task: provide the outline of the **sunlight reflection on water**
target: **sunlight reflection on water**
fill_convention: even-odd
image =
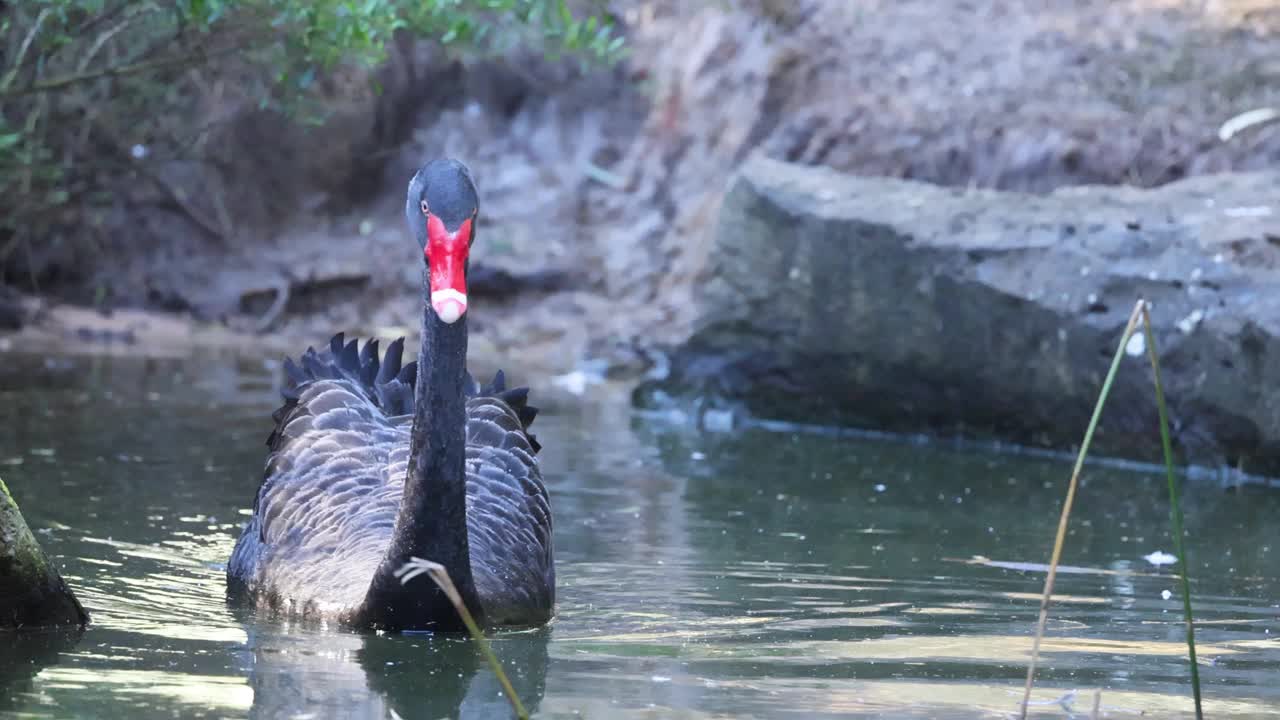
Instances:
[[[673,433],[636,420],[619,399],[550,408],[538,418],[544,469],[555,507],[559,584],[558,616],[547,630],[494,635],[494,645],[526,703],[548,718],[897,717],[1007,717],[1017,707],[1065,465],[1050,460],[963,453],[948,449],[757,432],[703,436]],[[33,716],[172,717],[508,717],[497,683],[464,639],[356,634],[247,615],[226,606],[223,568],[259,480],[273,397],[262,368],[243,361],[205,360],[214,366],[122,358],[0,376],[0,427],[16,429],[0,439],[4,476],[45,545],[94,616],[94,624],[75,644],[31,646],[28,664],[0,665],[0,710]],[[1100,469],[1087,474],[1051,614],[1033,715],[1087,715],[1099,687],[1105,717],[1185,716],[1191,711],[1178,598],[1163,599],[1175,577],[1142,559],[1166,540],[1162,477]],[[1214,717],[1280,716],[1280,583],[1271,547],[1280,498],[1192,484],[1186,499],[1207,706]],[[179,379],[203,376],[196,390]]]

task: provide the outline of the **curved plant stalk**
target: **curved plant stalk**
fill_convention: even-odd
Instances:
[[[38,34],[45,20],[49,16],[51,8],[44,8],[37,16],[19,49],[13,62],[11,70],[0,80],[0,92],[7,91],[24,63],[28,51],[34,39]]]
[[[1203,719],[1201,691],[1195,647],[1193,616],[1190,595],[1187,558],[1184,543],[1183,518],[1180,507],[1178,487],[1172,459],[1172,451],[1167,410],[1162,384],[1155,338],[1150,321],[1149,304],[1141,303],[1148,356],[1152,366],[1159,416],[1161,437],[1170,501],[1170,513],[1175,549],[1178,559],[1178,569],[1184,608],[1184,617],[1196,718]]]
[[[1140,299],[1131,313],[1105,379],[1078,453],[1061,513],[1041,601],[1038,623],[1028,667],[1023,699],[1021,703],[1020,718],[1025,720],[1034,679],[1037,660],[1046,625],[1048,609],[1065,538],[1069,518],[1078,485],[1080,473],[1103,409],[1129,340],[1135,329],[1145,302]]]
[[[169,68],[201,65],[219,57],[231,55],[243,52],[244,48],[238,45],[205,52],[199,52],[117,65],[111,65],[97,69],[83,72],[73,72],[47,80],[40,80],[19,88],[0,90],[0,99],[47,92],[108,77],[136,75]]]
[[[462,600],[460,595],[444,567],[437,563],[412,556],[409,562],[400,567],[395,573],[402,585],[423,574],[427,574],[446,595],[461,617],[472,639],[481,650],[504,690],[516,715],[519,720],[528,720],[529,716],[485,637]]]
[[[1139,299],[1132,311],[1100,393],[1076,460],[1061,515],[1045,585],[1019,717],[1026,718],[1039,650],[1044,634],[1049,603],[1079,477],[1091,440],[1126,348],[1140,317],[1143,323],[1146,349],[1153,371],[1163,454],[1171,503],[1171,520],[1178,559],[1185,615],[1186,633],[1196,717],[1203,718],[1200,685],[1195,649],[1193,619],[1183,535],[1183,519],[1180,509],[1167,412],[1158,362],[1158,354],[1149,314],[1149,303]],[[1095,696],[1095,714],[1100,696]]]

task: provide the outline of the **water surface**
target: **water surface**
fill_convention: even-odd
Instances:
[[[1069,466],[1057,461],[966,452],[947,447],[762,432],[698,435],[637,419],[620,399],[553,404],[535,424],[555,513],[559,586],[558,617],[548,629],[495,635],[494,642],[524,700],[543,718],[664,718],[1007,717],[1017,709],[1042,578]],[[259,482],[275,397],[273,368],[260,360],[39,359],[8,355],[0,376],[0,472],[95,621],[78,641],[43,635],[0,649],[0,712],[19,717],[501,718],[510,714],[495,680],[466,641],[425,635],[379,636],[256,618],[224,603],[224,566]],[[1176,582],[1168,566],[1151,566],[1142,556],[1170,548],[1163,478],[1153,474],[1097,469],[1087,473],[1059,579],[1033,712],[1042,717],[1088,717],[1098,688],[1103,717],[1174,717],[1190,713],[1188,674]],[[1206,707],[1213,717],[1280,716],[1280,493],[1191,484],[1186,499]]]

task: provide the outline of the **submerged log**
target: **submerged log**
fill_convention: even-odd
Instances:
[[[88,623],[89,616],[66,583],[44,554],[27,525],[3,480],[0,480],[0,630],[14,630],[61,626],[81,627]]]

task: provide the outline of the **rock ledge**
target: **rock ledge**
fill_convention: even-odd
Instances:
[[[1151,300],[1177,446],[1187,462],[1238,467],[1250,473],[1280,475],[1280,329],[1280,173],[1201,176],[1152,190],[1112,187],[1069,188],[1046,195],[956,190],[903,180],[858,177],[756,157],[745,163],[725,199],[706,282],[696,299],[698,317],[690,338],[674,351],[668,378],[639,388],[642,405],[661,394],[714,398],[760,417],[1007,440],[1029,445],[1068,448],[1079,441],[1128,313],[1138,298]],[[1159,442],[1149,368],[1142,357],[1124,362],[1095,442],[1102,452],[1144,460],[1158,457]]]

